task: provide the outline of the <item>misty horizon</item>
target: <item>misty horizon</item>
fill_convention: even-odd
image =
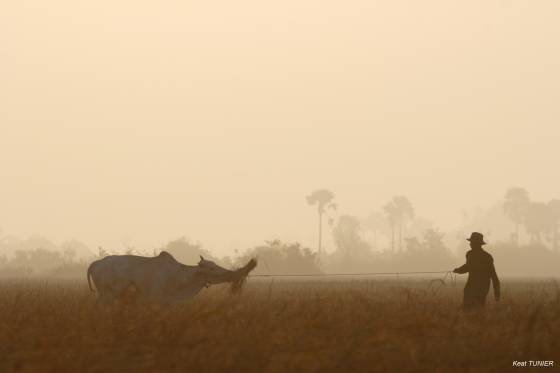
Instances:
[[[369,215],[354,216],[340,209],[335,195],[333,201],[336,206],[335,210],[325,213],[322,218],[323,228],[323,250],[330,255],[341,249],[333,239],[336,234],[336,228],[346,216],[359,222],[358,233],[372,252],[398,253],[409,249],[406,240],[411,239],[421,239],[430,229],[442,234],[443,242],[451,253],[459,254],[468,249],[467,235],[472,231],[481,231],[480,227],[484,227],[484,234],[491,250],[494,245],[515,244],[515,233],[519,234],[519,245],[544,245],[554,251],[555,249],[551,231],[544,227],[538,242],[534,242],[525,222],[521,222],[518,228],[506,211],[507,198],[496,201],[488,208],[477,207],[471,211],[461,210],[463,222],[447,230],[442,229],[438,224],[417,212],[415,205],[411,202],[412,216],[403,223],[403,242],[391,245],[391,236],[390,217],[384,207],[370,211]],[[58,240],[43,234],[33,233],[26,236],[19,236],[7,231],[0,229],[0,254],[11,254],[23,244],[26,250],[41,249],[60,250],[64,247],[78,248],[78,257],[87,258],[83,244],[89,249],[90,254],[95,255],[101,250],[114,253],[135,252],[149,255],[153,252],[164,249],[167,245],[176,240],[183,240],[210,252],[218,257],[236,257],[268,242],[278,240],[287,243],[297,243],[316,252],[318,235],[317,229],[317,208],[307,203],[306,207],[313,212],[311,217],[312,223],[308,228],[312,241],[307,243],[276,234],[266,237],[259,241],[250,237],[245,241],[250,242],[245,246],[236,247],[229,251],[223,252],[201,240],[186,234],[178,234],[174,236],[160,239],[158,244],[146,247],[133,245],[134,238],[129,238],[114,246],[90,243],[78,237],[69,237]],[[542,221],[536,224],[551,224],[544,221],[548,217],[543,215],[537,218]],[[546,204],[550,201],[537,201],[530,199],[531,204]],[[397,236],[399,228],[397,223],[394,228]],[[550,203],[560,200],[551,198]],[[528,197],[532,197],[529,192]]]

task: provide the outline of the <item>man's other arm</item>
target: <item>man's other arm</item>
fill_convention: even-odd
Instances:
[[[491,263],[490,267],[491,273],[491,278],[493,286],[494,294],[496,302],[497,301],[499,301],[501,296],[500,282],[496,272],[495,267],[493,261],[493,259],[491,259]]]

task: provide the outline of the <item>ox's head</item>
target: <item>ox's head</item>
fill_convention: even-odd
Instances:
[[[229,270],[217,265],[214,261],[207,260],[200,256],[200,261],[198,264],[198,270],[199,268],[198,276],[202,277],[203,281],[208,284],[215,284],[228,282],[232,283],[232,291],[236,292],[240,291],[243,284],[250,271],[251,271],[255,268],[257,263],[255,259],[251,259],[247,265],[237,270]]]
[[[216,284],[230,281],[233,271],[224,268],[218,265],[214,262],[206,259],[201,256],[198,265],[199,270],[198,274],[206,283],[211,284]]]

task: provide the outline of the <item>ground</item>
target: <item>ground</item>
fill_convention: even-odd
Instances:
[[[556,281],[503,279],[503,300],[497,306],[489,296],[489,305],[483,312],[465,313],[461,310],[462,283],[421,280],[402,279],[292,280],[250,279],[241,295],[229,295],[229,287],[212,287],[187,304],[173,308],[161,308],[136,305],[118,305],[111,308],[96,307],[94,298],[84,281],[55,282],[42,280],[3,280],[0,284],[0,372],[326,372],[462,372],[555,371],[560,365],[560,290]],[[552,368],[513,367],[514,361],[555,360]]]

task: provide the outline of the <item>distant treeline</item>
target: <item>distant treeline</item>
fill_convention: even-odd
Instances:
[[[386,251],[376,252],[359,236],[358,231],[346,230],[336,239],[337,247],[334,252],[320,256],[315,252],[297,243],[286,243],[279,240],[272,240],[238,254],[234,257],[217,257],[200,245],[182,238],[169,242],[166,246],[150,252],[145,252],[129,249],[126,254],[149,256],[157,255],[162,249],[170,252],[176,259],[185,264],[194,265],[198,262],[200,255],[231,268],[240,266],[251,257],[256,257],[259,264],[253,274],[300,274],[421,271],[440,271],[451,270],[464,262],[464,255],[454,254],[442,243],[443,233],[430,229],[420,238],[415,237],[406,239],[406,249],[398,252]],[[83,277],[90,262],[111,254],[100,247],[98,253],[87,258],[79,258],[70,250],[62,251],[52,248],[16,249],[13,256],[0,256],[0,277]],[[500,275],[531,276],[557,276],[559,267],[560,254],[538,244],[516,245],[509,242],[499,242],[487,249],[494,256],[497,269]],[[348,223],[353,223],[350,218]]]

